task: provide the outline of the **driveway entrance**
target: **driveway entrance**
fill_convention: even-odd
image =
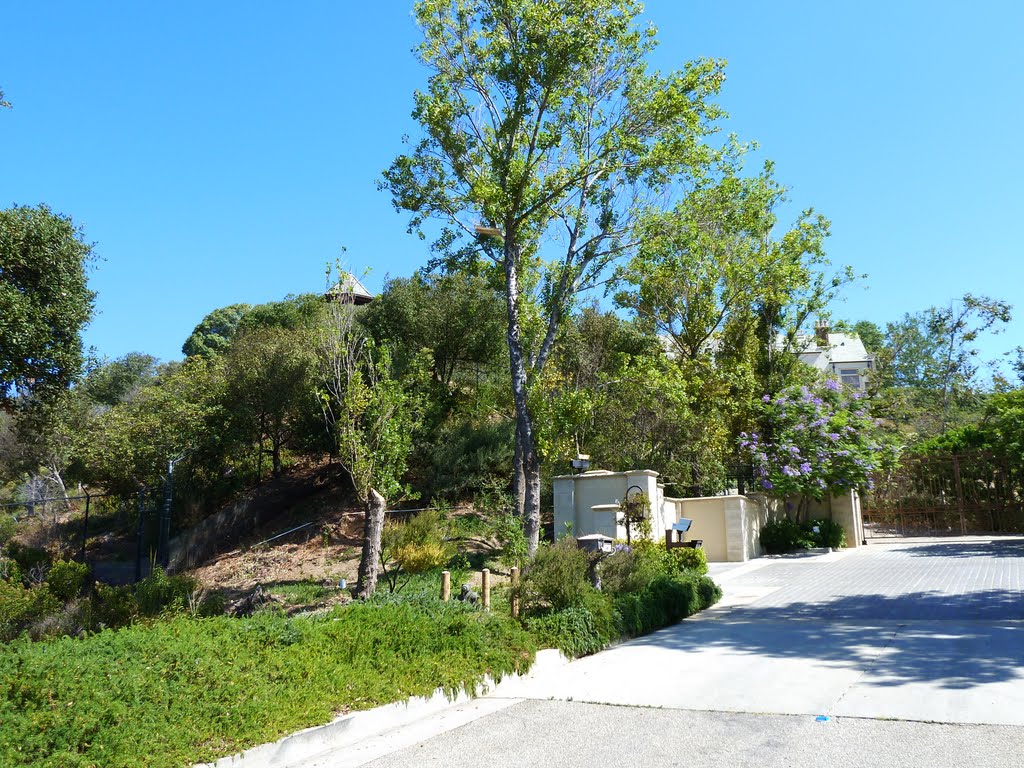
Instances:
[[[682,623],[571,664],[556,677],[535,682],[537,687],[521,696],[696,710],[884,718],[944,722],[1024,725],[1024,539],[972,539],[904,542],[821,556],[758,560],[719,574],[725,595],[720,605]]]
[[[470,766],[492,764],[591,766],[595,764],[780,766],[800,764],[842,766],[1017,766],[1024,737],[1024,538],[972,538],[905,541],[804,558],[774,558],[715,566],[726,597],[718,606],[681,623],[525,681],[504,682],[494,694],[423,728],[404,742],[395,734],[373,757],[407,746],[374,766]],[[319,767],[362,764],[356,751],[348,763],[336,757],[312,764]]]

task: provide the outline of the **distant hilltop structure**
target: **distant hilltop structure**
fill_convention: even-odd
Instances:
[[[348,303],[358,305],[369,304],[375,298],[356,277],[350,274],[344,274],[339,281],[324,294],[324,298],[329,301],[337,301],[341,303]]]
[[[814,334],[801,335],[797,337],[796,344],[802,361],[837,378],[845,385],[861,390],[866,389],[866,378],[874,368],[875,356],[867,351],[858,335],[842,333],[831,333],[827,321],[818,321]]]

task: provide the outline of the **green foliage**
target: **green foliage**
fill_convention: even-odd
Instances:
[[[526,563],[528,555],[528,543],[523,526],[522,519],[509,510],[505,510],[497,518],[494,523],[494,534],[500,547],[499,561],[505,566],[509,568],[515,567],[522,568]]]
[[[46,577],[46,583],[51,593],[59,600],[64,603],[80,596],[85,588],[89,574],[89,567],[84,563],[66,560],[57,560],[50,568]]]
[[[266,587],[266,592],[282,597],[288,605],[311,605],[320,603],[327,597],[336,591],[316,581],[307,580],[295,582],[283,582],[271,584]]]
[[[212,357],[227,350],[237,330],[242,317],[251,310],[251,306],[243,303],[231,305],[214,310],[203,318],[183,345],[182,352],[187,357]]]
[[[168,575],[163,569],[158,567],[148,576],[135,585],[135,595],[140,613],[146,616],[155,616],[167,610],[176,611],[184,610],[189,604],[190,599],[199,591],[198,581],[188,575]]]
[[[16,562],[24,579],[35,581],[42,581],[46,571],[50,565],[50,556],[45,550],[25,545],[15,541],[10,541],[7,546],[8,556]]]
[[[88,401],[96,405],[109,408],[130,399],[144,386],[153,380],[157,371],[157,359],[151,355],[133,352],[103,364],[88,373],[78,388]]]
[[[708,570],[707,553],[701,548],[680,547],[669,550],[669,557],[672,564],[669,572],[675,574],[690,571],[703,576]]]
[[[153,385],[144,387],[129,401],[118,404],[100,416],[92,426],[82,447],[85,478],[125,497],[133,496],[139,486],[158,487],[162,485],[169,460],[186,455],[175,471],[176,486],[181,490],[190,484],[209,488],[224,463],[222,444],[224,436],[223,397],[224,379],[220,365],[200,357],[188,358],[180,368],[158,377]]]
[[[476,423],[467,421],[442,428],[437,432],[429,449],[429,476],[425,482],[432,494],[450,498],[457,498],[507,484],[513,461],[513,426],[508,421]]]
[[[70,385],[80,373],[83,363],[81,332],[93,314],[94,293],[88,289],[86,271],[93,258],[91,246],[83,240],[82,231],[68,217],[53,213],[45,204],[34,208],[21,206],[0,211],[0,409],[13,408],[20,394],[33,393],[39,398],[47,399]]]
[[[553,544],[540,546],[534,558],[525,569],[521,584],[521,603],[524,614],[540,614],[547,610],[559,611],[570,606],[582,604],[585,595],[593,589],[588,578],[588,563],[586,554],[576,546],[575,540],[566,537]]]
[[[388,500],[399,496],[404,489],[402,482],[420,413],[413,380],[398,378],[392,366],[391,354],[386,346],[379,347],[366,337],[356,323],[356,306],[332,301],[329,306],[327,319],[321,329],[318,352],[319,378],[319,399],[328,431],[333,439],[342,465],[351,478],[358,497],[366,504],[373,490]]]
[[[846,540],[845,531],[841,525],[830,519],[819,518],[811,520],[805,524],[805,528],[809,528],[811,533],[814,537],[815,545],[819,547],[830,547],[834,549],[844,548],[846,545]]]
[[[92,595],[91,608],[91,628],[99,630],[106,628],[117,628],[126,626],[133,623],[139,617],[139,606],[132,588],[126,585],[120,586],[113,586],[98,582]]]
[[[428,509],[414,515],[406,521],[391,521],[385,524],[381,542],[381,564],[391,592],[399,591],[407,584],[411,576],[442,568],[449,562],[453,554],[452,548],[447,539],[447,522],[439,509]],[[404,581],[399,580],[404,576]]]
[[[762,548],[769,554],[779,554],[811,548],[815,546],[814,540],[800,524],[787,518],[782,518],[775,520],[769,521],[762,526],[760,533],[760,540]]]
[[[4,547],[11,541],[17,530],[17,520],[11,515],[0,511],[0,550]]]
[[[560,610],[525,618],[525,626],[534,635],[540,647],[556,647],[571,658],[593,654],[605,648],[613,637],[614,624],[610,602],[599,593],[595,593],[596,597],[590,600],[591,608],[581,604],[569,606]],[[592,607],[599,607],[600,618],[593,612]]]
[[[260,614],[248,619],[217,618],[196,620],[183,616],[75,639],[67,638],[41,644],[18,641],[0,649],[0,763],[11,768],[58,768],[99,765],[111,768],[135,767],[143,754],[152,768],[168,768],[211,760],[331,719],[340,711],[364,709],[443,688],[451,693],[475,686],[487,672],[497,677],[526,668],[533,656],[533,640],[508,618],[467,609],[460,604],[443,605],[434,600],[432,604],[355,604],[316,620]]]
[[[481,276],[461,273],[445,274],[425,274],[417,271],[411,278],[394,278],[387,281],[382,292],[361,314],[359,320],[378,344],[388,344],[393,350],[397,369],[402,373],[425,350],[430,350],[430,378],[440,389],[438,399],[452,395],[463,388],[472,386],[480,371],[498,365],[502,361],[504,321],[503,303],[490,281]]]
[[[625,637],[647,633],[676,622],[714,604],[721,596],[721,590],[711,579],[696,574],[671,576],[666,574],[657,577],[640,591],[618,594],[614,600],[617,630]]]
[[[20,583],[0,579],[0,642],[10,641],[39,621],[57,611],[61,603],[49,590],[45,584],[26,586]]]

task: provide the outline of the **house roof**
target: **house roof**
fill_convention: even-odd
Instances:
[[[352,297],[355,304],[361,304],[370,302],[374,297],[357,278],[350,274],[345,273],[334,286],[327,291],[326,298],[347,297]]]
[[[859,363],[866,363],[874,361],[874,355],[867,352],[859,336],[842,333],[827,333],[827,344],[822,344],[818,337],[812,334],[797,336],[797,343],[801,360],[821,370],[825,370],[831,365]]]

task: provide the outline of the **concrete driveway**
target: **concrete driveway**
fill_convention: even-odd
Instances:
[[[903,542],[798,559],[764,559],[719,573],[725,596],[719,606],[687,621],[569,665],[559,673],[518,686],[517,697],[696,710],[881,718],[951,723],[1024,724],[1024,539]]]
[[[359,760],[357,749],[345,760],[327,759],[315,765],[357,765],[389,752],[379,765],[468,765],[501,763],[517,742],[545,745],[535,758],[507,761],[524,765],[592,765],[597,756],[631,745],[620,764],[667,764],[694,765],[960,765],[966,753],[976,765],[1018,765],[1024,741],[1024,538],[971,539],[903,541],[813,557],[763,559],[739,566],[719,566],[712,570],[726,594],[720,606],[682,623],[527,680],[502,683],[494,694],[404,733],[387,734]],[[735,759],[721,762],[678,746],[704,744],[709,751],[734,750]],[[483,752],[456,759],[453,744],[491,744]],[[550,724],[549,731],[521,730],[530,722]],[[599,727],[603,722],[631,724],[629,731]]]

